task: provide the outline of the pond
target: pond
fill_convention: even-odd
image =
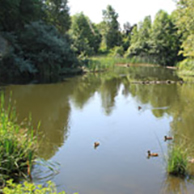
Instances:
[[[186,146],[193,146],[194,132],[194,84],[190,83],[156,84],[140,84],[133,81],[148,80],[179,80],[179,78],[174,70],[158,67],[125,67],[121,68],[115,68],[114,71],[92,74],[87,74],[66,79],[62,82],[53,84],[8,85],[3,88],[7,99],[12,91],[12,101],[16,102],[15,104],[18,115],[18,122],[22,122],[30,113],[34,127],[41,121],[41,125],[39,130],[40,138],[38,154],[42,158],[53,163],[60,164],[58,173],[49,178],[57,185],[58,191],[64,190],[69,194],[76,192],[80,194],[125,194],[188,193],[194,193],[194,181],[190,178],[185,180],[168,175],[166,170],[168,153],[170,145],[183,140]],[[38,183],[45,180],[46,172],[40,175],[45,178],[38,177],[36,167],[33,173],[34,181]],[[149,150],[158,153],[159,157],[147,158],[147,151]],[[174,137],[173,141],[164,141],[165,135]],[[101,143],[98,147],[94,148],[94,142]]]

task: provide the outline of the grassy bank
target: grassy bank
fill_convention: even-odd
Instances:
[[[31,170],[34,160],[36,156],[37,140],[33,130],[27,123],[24,128],[24,126],[16,124],[17,116],[16,118],[16,113],[15,109],[11,106],[11,102],[7,105],[6,105],[3,93],[0,100],[0,153],[1,151],[0,158],[0,185],[1,187],[5,186],[6,180],[11,179],[18,182],[22,178],[26,178],[31,177]]]
[[[105,70],[114,68],[115,65],[124,65],[139,64],[143,64],[141,63],[148,64],[154,64],[150,62],[150,61],[143,58],[138,57],[134,57],[128,58],[120,57],[102,56],[93,56],[95,57],[90,57],[87,63],[86,62],[85,70],[89,72],[94,72],[103,71]]]

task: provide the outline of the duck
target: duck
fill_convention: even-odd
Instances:
[[[157,153],[151,153],[151,151],[149,150],[147,151],[148,155],[148,159],[150,157],[158,157],[160,155]]]
[[[94,142],[94,147],[95,149],[101,144],[99,142]]]
[[[172,137],[164,136],[164,141],[170,140],[174,139]]]
[[[143,108],[140,106],[138,106],[138,110],[141,110]]]

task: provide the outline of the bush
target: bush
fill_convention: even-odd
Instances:
[[[57,191],[56,187],[51,181],[47,182],[47,187],[43,187],[42,185],[36,185],[32,183],[24,182],[24,184],[14,184],[12,180],[8,180],[10,181],[7,181],[7,188],[6,186],[3,190],[3,193],[8,194],[27,194],[31,193],[36,194],[57,194]],[[60,192],[59,194],[65,194],[65,192]]]
[[[4,79],[11,78],[19,78],[24,77],[30,79],[36,76],[36,78],[50,78],[59,76],[61,74],[67,74],[72,72],[72,70],[78,69],[79,63],[77,58],[75,54],[71,48],[71,41],[68,36],[64,36],[60,34],[54,26],[48,25],[41,21],[36,22],[32,22],[26,25],[22,31],[15,33],[5,33],[4,36],[7,41],[8,41],[10,46],[9,51],[3,58],[0,63],[1,70],[0,74]]]
[[[64,70],[75,68],[79,64],[74,53],[71,49],[70,41],[67,36],[62,36],[57,30],[54,26],[47,25],[40,21],[38,22],[33,22],[30,24],[25,26],[23,33],[19,37],[19,41],[21,45],[22,49],[24,53],[24,58],[28,59],[33,62],[33,63],[41,76],[46,76],[59,75],[60,73],[68,73],[68,71],[64,72]]]
[[[124,53],[124,50],[122,46],[115,46],[114,48],[110,50],[110,55],[116,57],[122,57]]]

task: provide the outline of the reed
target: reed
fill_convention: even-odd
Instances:
[[[128,65],[135,64],[145,63],[148,64],[153,64],[151,61],[145,58],[139,57],[133,57],[129,58],[121,57],[113,57],[106,55],[108,56],[98,56],[90,57],[86,65],[86,71],[92,72],[103,71],[109,69],[113,69],[115,65],[119,65],[117,64],[123,65],[121,64],[125,65],[130,64]]]
[[[185,177],[187,175],[188,171],[188,159],[187,153],[188,153],[182,145],[176,146],[178,145],[172,145],[172,147],[170,148],[168,160],[167,170],[169,174],[177,176]]]
[[[22,126],[16,123],[17,120],[15,108],[11,107],[11,103],[10,101],[6,107],[5,103],[5,99],[2,93],[0,101],[0,154],[0,185],[4,187],[5,181],[12,178],[14,181],[18,180],[23,177],[27,178],[30,174],[33,162],[36,156],[36,150],[37,140],[36,136],[32,127],[26,124],[24,129]]]

